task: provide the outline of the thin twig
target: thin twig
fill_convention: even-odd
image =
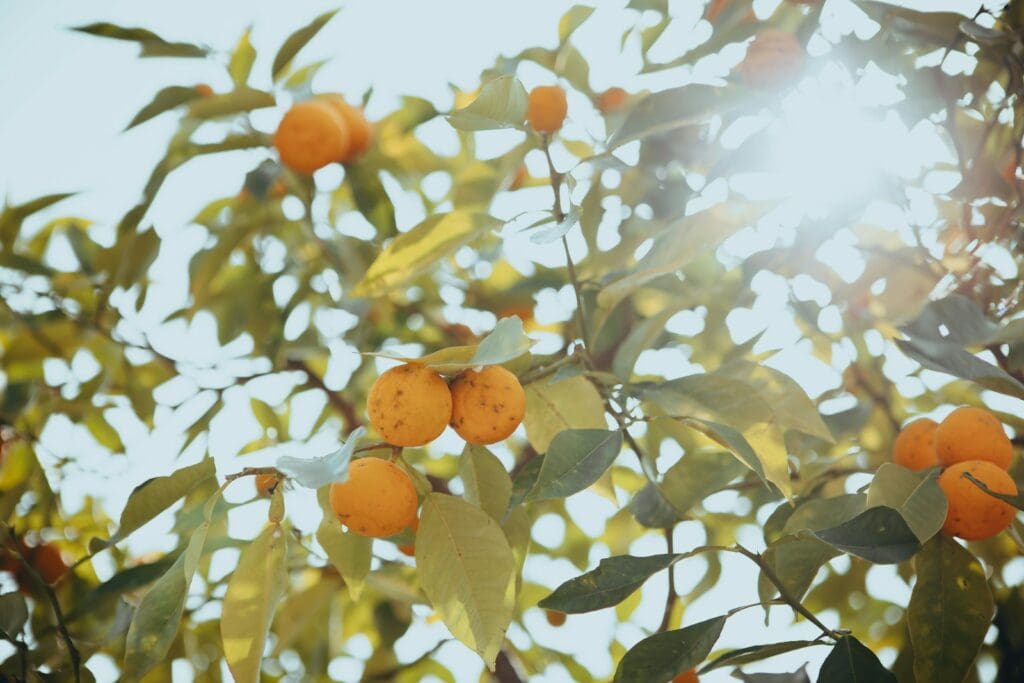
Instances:
[[[674,572],[674,566],[668,568],[668,592],[662,619],[657,632],[665,632],[669,627],[672,613],[678,597],[675,585]],[[673,527],[664,529],[668,555],[674,553]]]
[[[346,400],[340,393],[330,390],[323,381],[303,360],[290,360],[287,365],[289,369],[302,371],[306,374],[309,384],[325,392],[329,403],[343,418],[345,430],[348,434],[363,424],[353,405]]]

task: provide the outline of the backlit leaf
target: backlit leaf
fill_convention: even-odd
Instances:
[[[901,514],[920,542],[924,543],[940,530],[945,520],[948,502],[937,482],[938,472],[934,470],[915,472],[892,463],[885,463],[877,471],[868,491],[867,503],[868,507],[885,506],[895,509]]]
[[[183,468],[169,475],[153,478],[141,484],[133,490],[120,517],[119,529],[107,544],[113,544],[123,539],[165,510],[199,484],[213,477],[215,473],[213,460],[208,458],[194,465]]]
[[[528,440],[536,451],[543,453],[547,451],[552,440],[559,432],[569,429],[606,429],[603,400],[591,382],[583,376],[576,376],[551,384],[545,378],[525,385],[526,407],[524,424]]]
[[[317,491],[319,502],[324,514],[315,535],[317,541],[323,548],[329,560],[341,575],[352,599],[357,600],[360,596],[371,565],[373,539],[345,531],[343,526],[330,507],[328,499],[329,488],[325,487]]]
[[[666,472],[659,488],[665,498],[680,516],[687,514],[691,508],[712,493],[720,489],[748,470],[745,466],[729,453],[694,451],[686,454]]]
[[[478,506],[500,523],[508,509],[512,488],[512,481],[500,460],[485,447],[468,444],[459,459],[459,475],[462,480],[465,491],[464,496],[468,501]]]
[[[170,86],[162,89],[154,96],[153,100],[139,111],[125,129],[130,129],[163,113],[200,97],[200,93],[194,87]]]
[[[453,127],[466,131],[475,131],[506,128],[516,128],[523,129],[527,108],[527,92],[515,76],[501,76],[484,84],[477,98],[467,106],[452,113],[446,118]]]

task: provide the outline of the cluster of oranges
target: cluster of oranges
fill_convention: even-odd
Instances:
[[[362,155],[369,149],[372,138],[372,128],[361,109],[350,104],[339,94],[326,94],[295,104],[283,117],[273,137],[273,141],[282,163],[298,173],[308,175],[332,163],[350,163]]]
[[[992,492],[1012,496],[1017,494],[1017,486],[1007,471],[1012,459],[1013,447],[998,418],[986,409],[968,406],[956,409],[940,423],[926,418],[917,420],[907,425],[896,438],[893,448],[893,462],[916,471],[938,466],[944,468],[938,481],[948,501],[948,512],[943,528],[944,533],[968,540],[979,540],[991,537],[1007,528],[1014,518],[1015,510],[1011,505],[988,494],[964,475],[969,475],[986,486]]]
[[[430,368],[416,363],[408,363],[391,369],[380,375],[371,388],[368,399],[368,412],[372,426],[388,444],[398,447],[422,446],[437,438],[449,424],[470,444],[485,445],[505,439],[519,426],[525,413],[525,392],[514,374],[499,366],[487,366],[478,370],[468,369],[458,374],[450,382]],[[395,463],[383,459],[368,457],[351,462],[347,482],[332,484],[330,491],[330,505],[340,521],[356,534],[378,538],[393,536],[409,528],[415,533],[417,526],[418,495],[409,474]],[[404,546],[401,551],[412,555],[412,547]]]
[[[0,571],[6,571],[13,575],[20,591],[27,594],[33,585],[32,577],[25,566],[25,561],[42,580],[51,585],[57,582],[68,569],[57,546],[42,541],[31,545],[22,537],[17,539],[17,548],[9,545],[0,548]]]

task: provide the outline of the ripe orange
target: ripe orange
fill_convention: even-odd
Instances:
[[[566,613],[552,610],[546,610],[545,613],[546,618],[549,624],[554,627],[559,627],[565,624],[567,617]]]
[[[935,447],[939,463],[945,467],[968,460],[985,460],[991,462],[1005,470],[1009,467],[1013,452],[1012,443],[1005,433],[1001,423],[997,417],[985,409],[971,406],[964,406],[955,410],[940,423],[935,433]]]
[[[23,565],[21,557],[25,558],[38,575],[48,584],[55,584],[69,568],[64,562],[60,550],[55,546],[45,542],[32,546],[28,545],[24,539],[18,538],[18,550],[9,547],[0,551],[3,556],[3,561],[0,565],[0,569],[14,574],[17,583],[22,592],[28,592],[33,584],[30,574]]]
[[[989,461],[974,460],[956,463],[944,471],[937,481],[948,499],[948,512],[943,528],[943,533],[969,540],[981,540],[995,535],[1008,527],[1014,518],[1015,510],[1012,506],[990,495],[962,475],[966,472],[995,492],[1008,495],[1017,495],[1016,483],[1004,470]]]
[[[308,175],[325,166],[346,157],[350,147],[350,134],[344,120],[336,110],[322,102],[313,100],[296,104],[285,114],[274,135],[273,142],[279,153],[282,163],[297,172]]]
[[[602,93],[598,96],[596,105],[598,110],[603,113],[608,113],[621,109],[630,95],[622,87],[612,87]]]
[[[214,92],[211,86],[205,83],[200,83],[195,86],[196,92],[202,97],[208,97],[214,94]]]
[[[369,457],[356,460],[350,463],[348,481],[332,484],[330,488],[330,506],[342,523],[352,532],[362,536],[377,538],[393,536],[415,522],[418,504],[417,493],[410,477],[402,468],[386,460]]]
[[[527,119],[530,125],[537,131],[543,133],[553,133],[561,128],[567,113],[567,103],[565,91],[561,87],[557,86],[540,86],[535,88],[529,93],[527,113]]]
[[[694,668],[687,671],[674,677],[672,683],[699,683],[699,679]]]
[[[369,149],[372,138],[372,127],[365,117],[363,110],[350,104],[339,94],[322,95],[319,99],[335,111],[344,120],[349,132],[349,147],[347,152],[337,160],[345,163],[350,162],[361,156]]]
[[[753,41],[749,46],[745,57],[738,67],[739,75],[748,86],[759,88],[770,88],[782,85],[798,76],[803,67],[805,55],[804,50],[794,35],[786,31],[775,29],[766,29],[757,33]]]
[[[368,398],[368,412],[371,423],[376,430],[388,443],[398,446],[421,446],[433,440],[443,432],[452,416],[452,397],[448,385],[440,375],[425,366],[411,363],[392,368],[378,377],[371,389]]]
[[[279,479],[276,474],[269,473],[267,474],[258,474],[255,478],[255,485],[259,496],[270,496],[279,483]]]
[[[930,419],[925,418],[916,420],[905,426],[894,441],[892,459],[894,463],[915,471],[926,469],[938,465],[935,449],[935,432],[938,426],[936,422]]]
[[[525,393],[517,377],[501,366],[486,366],[479,371],[465,370],[456,377],[451,386],[452,404],[451,424],[458,434],[471,444],[491,444],[506,438],[521,424],[525,411]]]

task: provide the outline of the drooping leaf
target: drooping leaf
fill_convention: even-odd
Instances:
[[[305,26],[292,33],[284,42],[274,58],[271,71],[272,78],[276,81],[298,52],[337,14],[338,10],[332,10],[318,16]]]
[[[949,374],[962,379],[973,381],[985,388],[1019,398],[1024,398],[1024,385],[1000,368],[985,361],[951,342],[916,337],[904,340],[896,340],[896,344],[902,352],[928,369]]]
[[[508,509],[512,488],[512,481],[500,460],[485,447],[467,444],[459,460],[459,475],[462,480],[465,491],[464,496],[468,501],[478,506],[500,523]]]
[[[629,510],[640,524],[649,528],[668,528],[674,526],[681,518],[675,507],[668,501],[658,486],[654,482],[649,482],[630,500]]]
[[[730,454],[710,451],[696,451],[687,454],[667,471],[659,487],[665,498],[680,515],[686,515],[691,508],[712,493],[720,489],[748,470],[745,466]]]
[[[681,629],[658,633],[642,640],[631,648],[620,661],[614,677],[614,683],[650,683],[654,681],[668,681],[677,675],[697,666],[707,657],[721,633],[727,617],[716,617]]]
[[[879,506],[870,508],[856,517],[840,525],[814,532],[817,538],[840,550],[878,564],[894,564],[910,558],[921,548],[920,542],[901,514],[891,507]]]
[[[290,477],[302,486],[313,489],[319,489],[332,483],[347,481],[348,469],[352,454],[359,440],[366,434],[365,427],[359,427],[350,433],[347,441],[337,450],[324,456],[313,458],[301,458],[290,456],[280,456],[275,464],[276,469]]]
[[[896,678],[881,663],[873,652],[852,636],[846,636],[839,639],[824,661],[820,670],[818,680],[822,683],[896,683]]]
[[[284,593],[287,582],[286,551],[287,534],[279,524],[269,524],[243,551],[229,582],[223,600],[220,628],[225,660],[235,680],[241,683],[257,683],[259,679],[264,647],[276,607]]]
[[[108,541],[108,545],[117,543],[158,515],[202,482],[214,477],[215,473],[213,460],[208,458],[196,464],[178,470],[170,475],[153,478],[137,486],[130,495],[121,516],[117,533]]]
[[[907,619],[913,648],[915,677],[920,681],[962,680],[971,669],[992,620],[994,604],[983,567],[973,555],[951,538],[940,534],[932,538],[915,558],[914,566],[917,577],[908,608]]]
[[[549,383],[543,379],[530,383],[524,387],[526,394],[526,406],[524,424],[528,440],[536,451],[542,453],[547,452],[552,439],[561,431],[571,429],[603,429],[607,426],[604,415],[604,403],[596,389],[586,377],[576,376],[553,383]]]
[[[616,605],[642,586],[651,576],[672,565],[681,558],[675,554],[661,554],[648,556],[615,556],[601,560],[597,568],[564,583],[538,603],[540,607],[572,614],[588,612]]]
[[[595,430],[563,430],[553,438],[543,459],[536,484],[526,497],[528,501],[567,497],[586,488],[596,482],[611,465],[621,450],[623,437],[621,431]]]
[[[170,86],[162,89],[154,96],[153,100],[140,110],[127,126],[126,131],[163,113],[200,97],[199,93],[195,87]]]
[[[719,369],[716,374],[732,377],[739,380],[752,387],[771,409],[776,421],[784,431],[795,430],[831,443],[833,438],[816,407],[799,384],[789,376],[773,368],[745,361],[734,361]]]
[[[460,130],[475,131],[508,128],[516,128],[523,129],[527,108],[527,92],[515,76],[501,76],[483,85],[477,98],[467,106],[452,113],[446,118],[452,126]]]
[[[892,463],[885,463],[878,469],[868,491],[867,503],[869,507],[886,506],[895,509],[901,514],[920,542],[924,543],[940,530],[945,520],[948,502],[937,482],[938,471],[933,470],[922,472],[915,472]]]
[[[455,637],[480,655],[488,667],[493,669],[495,660],[504,640],[505,631],[512,619],[515,597],[515,557],[501,528],[492,517],[475,506],[450,495],[431,493],[423,501],[421,521],[417,534],[416,557],[419,579],[425,593],[447,627]]]
[[[370,297],[379,296],[397,287],[407,284],[426,272],[438,262],[480,235],[500,227],[501,221],[486,214],[458,210],[450,212],[432,215],[410,230],[396,237],[371,265],[363,279],[353,291],[353,295],[359,297]]]
[[[377,231],[377,238],[382,240],[393,237],[397,232],[394,205],[380,177],[378,169],[369,164],[350,164],[346,170],[346,181],[351,188],[353,198],[358,209]]]

